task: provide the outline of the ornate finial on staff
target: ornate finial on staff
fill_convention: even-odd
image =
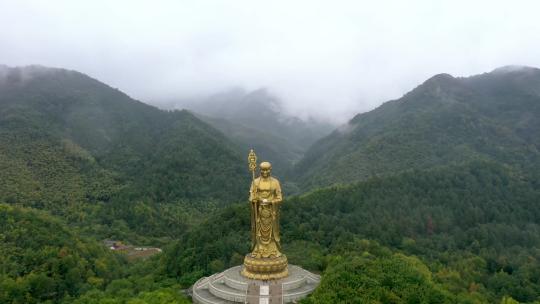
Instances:
[[[251,149],[248,155],[248,163],[249,169],[252,173],[252,179],[254,182],[255,178],[255,172],[257,165],[257,157],[253,149]]]

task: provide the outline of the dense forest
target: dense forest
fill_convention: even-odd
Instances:
[[[336,126],[311,118],[303,120],[287,113],[282,101],[264,88],[249,92],[239,89],[233,89],[228,91],[205,98],[186,102],[180,102],[176,106],[182,106],[199,114],[200,118],[222,132],[230,139],[236,142],[245,150],[255,148],[262,157],[271,159],[276,166],[277,172],[281,174],[286,173],[288,168],[300,160],[305,152],[312,144],[323,136],[329,134]]]
[[[18,207],[13,207],[2,204],[0,208],[0,235],[2,242],[0,249],[0,302],[21,304],[40,303],[156,303],[189,303],[187,298],[178,293],[178,287],[173,281],[159,280],[152,274],[150,268],[157,262],[149,261],[144,264],[130,264],[123,255],[114,253],[97,241],[87,238],[81,237],[60,220],[40,211]]]
[[[284,154],[275,153],[265,141],[264,159],[276,156],[285,193],[281,222],[283,249],[290,261],[322,276],[321,285],[302,303],[540,303],[540,135],[540,73],[533,68],[515,72],[502,70],[467,78],[454,78],[448,75],[437,75],[398,100],[391,101],[370,112],[357,115],[350,123],[314,144],[296,166],[291,165],[302,149],[293,146]],[[201,277],[241,264],[249,245],[250,215],[246,200],[249,183],[245,152],[250,136],[266,133],[229,121],[195,115],[186,111],[165,111],[140,103],[119,91],[78,72],[34,66],[23,68],[0,68],[0,303],[58,303],[99,304],[190,303],[187,289]],[[106,239],[163,248],[163,253],[136,261],[103,245]],[[287,146],[288,140],[271,133],[267,138]]]
[[[348,123],[314,144],[295,168],[294,179],[304,188],[313,188],[340,183],[348,183],[376,176],[392,174],[414,168],[427,168],[440,165],[455,164],[476,160],[493,160],[517,166],[527,167],[538,164],[540,160],[540,92],[540,69],[526,68],[516,70],[501,68],[492,72],[467,78],[455,78],[447,74],[436,75],[399,99],[386,102],[375,110],[357,115]]]
[[[335,260],[344,262],[355,256],[354,267],[384,267],[385,263],[412,263],[415,269],[405,269],[404,273],[415,270],[425,274],[425,283],[447,295],[452,295],[448,303],[493,303],[508,295],[523,303],[533,303],[540,294],[540,222],[540,184],[537,176],[527,176],[495,163],[476,162],[466,165],[442,168],[426,171],[413,171],[386,178],[375,178],[349,186],[321,189],[305,195],[291,198],[284,203],[282,225],[284,247],[291,262],[317,272],[346,270],[348,266],[337,266]],[[196,229],[182,237],[166,256],[167,272],[185,282],[230,266],[241,263],[242,253],[248,250],[249,219],[246,204],[225,208]],[[353,287],[361,285],[362,277],[342,281],[353,295],[359,292]],[[336,291],[329,287],[323,292],[326,280],[324,274],[322,287],[312,297],[316,303],[318,294],[323,299]],[[378,298],[383,303],[417,303],[413,301],[388,302]],[[411,288],[411,282],[404,282],[403,289]],[[366,255],[373,256],[373,260],[365,260]],[[419,303],[439,303],[431,300]]]
[[[176,235],[185,223],[178,223],[178,218],[189,218],[182,210],[230,203],[242,197],[245,192],[244,186],[248,181],[239,149],[222,134],[186,111],[162,111],[132,99],[122,93],[78,72],[33,66],[32,67],[7,69],[6,76],[0,79],[0,188],[0,200],[8,203],[47,210],[83,227],[120,226],[124,223],[139,235],[163,236]],[[115,235],[102,235],[109,238]]]

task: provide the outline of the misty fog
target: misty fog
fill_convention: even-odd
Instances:
[[[284,111],[306,118],[315,117],[342,123],[359,112],[370,110],[387,100],[399,97],[433,75],[445,72],[459,77],[486,72],[505,65],[540,66],[540,24],[537,20],[540,4],[536,1],[509,2],[505,1],[390,1],[373,2],[355,1],[132,1],[59,1],[0,1],[0,64],[19,66],[34,64],[77,70],[117,88],[140,100],[163,107],[205,98],[237,87],[250,92],[264,87],[284,103]]]

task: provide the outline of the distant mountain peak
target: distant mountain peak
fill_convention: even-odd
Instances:
[[[58,76],[62,75],[69,78],[75,76],[90,78],[90,77],[82,73],[72,70],[65,69],[33,64],[34,65],[18,66],[12,67],[5,65],[0,65],[0,83],[4,82],[8,82],[12,84],[18,83],[23,85],[28,83],[28,81],[43,77],[47,78],[53,75]]]
[[[508,66],[503,66],[495,69],[491,73],[498,74],[514,73],[519,72],[540,72],[540,69],[534,68],[534,67],[519,65],[506,65]]]
[[[409,100],[417,100],[419,95],[428,95],[436,98],[436,100],[445,101],[454,100],[453,96],[460,93],[462,90],[462,85],[458,78],[454,78],[451,74],[442,73],[433,76],[417,87],[413,90],[406,94],[404,101]]]
[[[53,171],[62,171],[55,182],[61,190],[65,181],[68,189],[75,189],[90,174],[86,166],[79,166],[79,160],[95,159],[95,172],[107,171],[118,177],[119,181],[134,185],[133,191],[145,191],[142,196],[165,202],[196,198],[219,199],[225,201],[239,198],[238,193],[242,193],[242,175],[239,164],[241,153],[237,146],[220,132],[192,115],[187,111],[163,111],[133,99],[122,92],[84,74],[75,71],[39,66],[9,68],[4,82],[0,77],[0,168],[0,180],[5,180],[4,165],[8,162],[14,163],[9,172],[31,172],[19,176],[22,181],[30,180],[38,185],[48,182],[35,163],[44,164],[51,162],[50,168],[55,168],[55,161],[62,170],[49,169]],[[5,158],[5,147],[13,147],[36,154],[34,164],[25,160],[26,154],[19,153],[13,161]],[[234,176],[234,181],[216,191],[195,186],[205,184],[219,184],[228,177]],[[226,169],[208,175],[202,171],[218,165]],[[151,193],[159,185],[168,184],[158,192]],[[0,201],[4,199],[5,191],[0,186]],[[85,199],[83,193],[74,200]],[[71,179],[78,184],[68,184]],[[50,198],[55,202],[60,199]]]
[[[437,74],[433,76],[424,82],[423,85],[430,84],[438,84],[436,85],[447,84],[452,83],[456,81],[456,77],[455,79],[452,75],[445,73],[440,73],[442,74]]]
[[[536,164],[539,158],[540,136],[540,69],[510,66],[501,68],[494,72],[467,77],[453,77],[448,74],[437,74],[398,99],[389,101],[369,112],[359,114],[347,124],[313,144],[304,157],[295,167],[293,175],[296,181],[305,189],[364,179],[416,168],[420,169],[481,159],[493,160],[512,165],[525,166]]]

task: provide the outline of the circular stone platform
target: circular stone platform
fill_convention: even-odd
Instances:
[[[289,303],[307,296],[317,287],[320,281],[320,276],[311,273],[295,265],[288,265],[289,274],[285,279],[265,281],[248,279],[241,275],[242,266],[233,267],[209,277],[204,277],[198,280],[192,287],[192,298],[194,303],[209,304],[244,303],[263,304],[280,303]]]

